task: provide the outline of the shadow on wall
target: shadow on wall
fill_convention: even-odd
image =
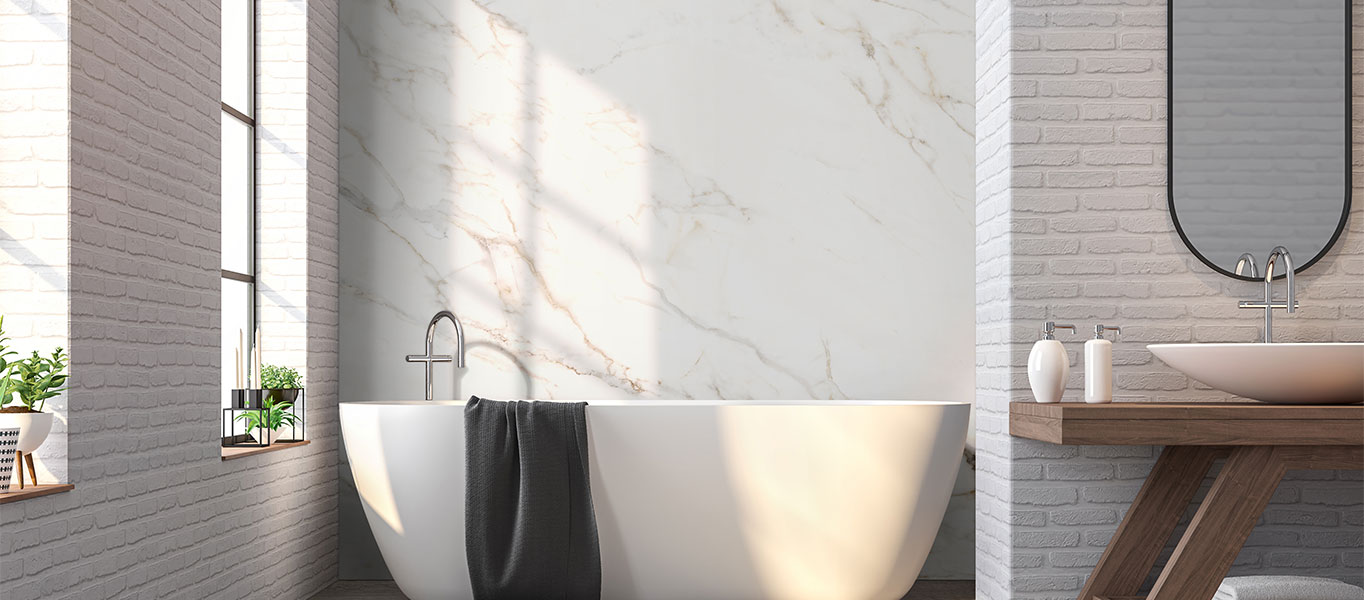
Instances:
[[[15,260],[13,264],[25,267],[42,280],[52,289],[65,290],[67,285],[65,275],[62,268],[52,266],[45,260],[8,232],[0,227],[0,250]]]
[[[421,368],[401,360],[419,349],[425,324],[434,311],[449,307],[462,318],[470,339],[468,372],[453,376],[439,366],[435,397],[595,399],[714,398],[905,398],[969,401],[973,397],[974,241],[971,80],[950,75],[971,72],[972,8],[935,4],[914,12],[887,4],[784,9],[781,4],[622,2],[586,9],[537,0],[498,5],[499,14],[473,2],[342,4],[341,400],[421,398]],[[383,577],[382,564],[370,546],[345,464],[342,468],[343,578]],[[957,563],[942,566],[945,578],[974,574],[970,522],[955,523]],[[438,351],[454,348],[449,329],[441,329]]]

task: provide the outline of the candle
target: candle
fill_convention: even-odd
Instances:
[[[239,333],[237,345],[237,384],[238,389],[242,389],[246,387],[245,382],[243,378],[246,373],[246,365],[245,361],[247,357],[246,351],[247,351],[244,341],[244,331],[239,328]]]

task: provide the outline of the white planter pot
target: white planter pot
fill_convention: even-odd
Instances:
[[[273,445],[281,436],[280,430],[272,429],[257,429],[252,432],[254,436],[261,437],[263,434],[265,445]]]
[[[53,413],[38,412],[36,413],[0,413],[0,428],[20,428],[20,434],[16,449],[26,455],[31,453],[39,447],[45,441],[51,430],[54,417]]]

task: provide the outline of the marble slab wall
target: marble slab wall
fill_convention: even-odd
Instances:
[[[425,322],[440,308],[460,314],[469,341],[467,370],[438,366],[437,399],[478,395],[503,398],[908,399],[971,401],[974,387],[973,6],[964,0],[882,2],[706,0],[686,3],[630,0],[587,4],[534,0],[501,2],[392,0],[341,3],[341,401],[422,397],[421,367],[404,363],[402,355],[421,352]],[[968,578],[973,575],[972,473],[966,467],[926,576]],[[352,492],[342,494],[342,577],[363,578],[383,575]],[[441,330],[438,351],[453,350],[452,330]]]

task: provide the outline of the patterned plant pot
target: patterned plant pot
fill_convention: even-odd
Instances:
[[[16,460],[16,451],[20,434],[20,429],[15,427],[0,429],[0,494],[8,493],[11,484],[12,474]]]

